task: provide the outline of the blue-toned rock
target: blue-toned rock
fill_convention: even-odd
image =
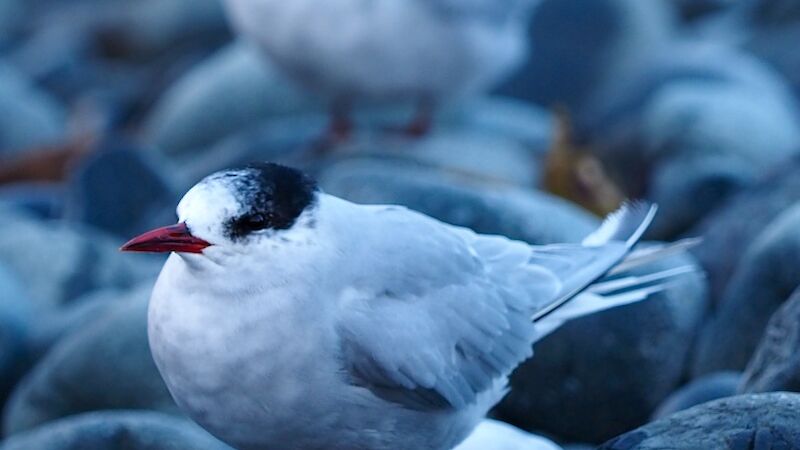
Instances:
[[[644,1],[632,0],[545,0],[540,2],[534,11],[529,27],[530,56],[528,61],[509,82],[500,88],[499,92],[547,106],[566,105],[573,111],[580,110],[604,83],[614,79],[618,73],[647,55],[659,51],[671,38],[676,19],[674,12],[665,1],[658,0]]]
[[[99,230],[78,225],[54,221],[41,221],[22,215],[11,215],[0,219],[0,261],[17,274],[30,295],[32,307],[37,314],[45,314],[65,305],[86,293],[101,288],[130,288],[144,280],[153,280],[160,269],[162,259],[148,255],[134,256],[122,254],[117,250],[125,239],[111,237]]]
[[[784,391],[800,392],[800,288],[774,313],[752,358],[747,366],[739,389],[740,393],[756,393]]]
[[[712,39],[730,41],[747,51],[756,55],[774,67],[792,83],[796,90],[800,85],[800,59],[794,46],[800,36],[800,8],[795,0],[746,0],[738,2],[724,14],[713,16],[699,24],[696,31]]]
[[[477,180],[472,176],[464,177],[459,174],[403,161],[356,159],[334,165],[322,172],[319,178],[322,187],[330,193],[358,203],[403,205],[448,223],[470,228],[480,233],[497,234],[537,244],[573,241],[579,241],[597,226],[598,220],[580,208],[563,200],[542,192],[520,189],[501,184]]]
[[[166,154],[177,155],[210,145],[238,131],[246,129],[269,117],[277,117],[322,109],[322,105],[283,76],[260,55],[256,49],[244,43],[235,43],[222,49],[207,60],[199,64],[170,87],[159,100],[147,122],[146,133],[148,141]]]
[[[736,4],[738,0],[672,0],[671,3],[677,8],[684,19],[690,21],[695,20],[713,13],[717,13]]]
[[[171,177],[178,192],[185,192],[200,180],[209,174],[223,169],[245,165],[255,161],[272,161],[308,170],[315,163],[319,161],[320,155],[316,146],[327,121],[327,117],[319,114],[293,115],[279,119],[272,119],[232,135],[211,146],[180,157],[171,157],[176,161],[172,164]],[[183,163],[184,159],[190,162]]]
[[[659,214],[646,236],[672,238],[688,233],[698,221],[724,203],[728,199],[752,185],[768,170],[759,173],[757,167],[745,159],[732,155],[691,155],[679,154],[671,158],[667,158],[652,170],[646,198],[660,206]]]
[[[47,422],[82,412],[107,409],[144,409],[177,412],[176,407],[151,357],[147,336],[147,306],[152,285],[147,284],[118,299],[118,305],[86,326],[65,337],[53,347],[17,387],[4,411],[3,428],[7,435],[31,429]]]
[[[65,112],[60,104],[47,93],[36,88],[17,70],[6,64],[0,64],[0,157],[8,157],[23,151],[53,143],[63,138],[65,130]]]
[[[124,7],[118,7],[115,15],[107,22],[102,24],[99,37],[107,52],[127,57],[137,57],[162,54],[175,50],[186,52],[186,48],[180,49],[181,44],[213,48],[229,38],[228,27],[221,0],[145,0],[132,3],[126,3]]]
[[[28,339],[28,346],[32,362],[37,361],[62,338],[85,327],[101,316],[117,306],[118,300],[126,298],[127,294],[123,291],[116,289],[103,289],[93,291],[76,299],[69,304],[58,308],[47,314],[40,315],[31,327]]]
[[[743,370],[750,359],[764,332],[771,316],[800,284],[800,232],[800,203],[784,212],[767,227],[750,246],[739,262],[724,292],[723,297],[714,316],[705,326],[698,343],[693,366],[693,374],[698,375],[725,370]]]
[[[530,103],[507,96],[485,96],[476,98],[466,99],[443,110],[437,118],[437,127],[451,133],[462,132],[471,132],[494,138],[511,140],[528,148],[535,156],[540,157],[552,146],[555,136],[555,119],[550,111]],[[492,157],[485,157],[492,152],[485,149],[484,160],[490,161]]]
[[[535,345],[533,358],[522,364],[512,375],[510,392],[495,410],[496,417],[528,430],[538,430],[566,441],[585,442],[600,442],[647,422],[651,414],[682,382],[693,342],[707,306],[707,290],[701,274],[693,273],[682,278],[665,291],[644,302],[605,311],[572,321]],[[651,270],[664,269],[696,263],[688,255],[679,255],[654,265]]]
[[[660,217],[654,224],[651,235],[669,237],[685,231],[708,212],[745,187],[753,185],[773,168],[788,160],[800,151],[800,122],[794,108],[782,97],[768,94],[758,85],[752,85],[682,81],[665,86],[654,96],[646,109],[642,133],[646,140],[647,158],[657,162],[648,190],[648,198],[662,206]]]
[[[99,411],[74,416],[53,422],[31,431],[12,436],[0,443],[0,450],[171,450],[233,450],[214,438],[189,420],[151,411]]]
[[[800,151],[796,143],[800,137],[800,121],[788,87],[778,74],[757,59],[723,45],[690,41],[673,43],[668,52],[654,54],[651,59],[630,70],[602,92],[576,120],[576,138],[601,159],[614,179],[630,197],[648,197],[663,207],[649,234],[652,238],[669,239],[687,230],[740,189],[754,184],[772,169],[786,162]]]
[[[779,449],[794,450],[799,448],[800,436],[797,419],[797,412],[800,407],[800,395],[787,393],[772,393],[774,394],[747,395],[727,398],[704,404],[651,423],[613,439],[599,447],[598,450],[688,450]]]
[[[54,183],[15,183],[8,185],[0,185],[0,201],[24,210],[41,219],[53,219],[61,217],[64,207],[64,190],[62,186]]]
[[[738,372],[720,372],[698,378],[692,381],[675,392],[666,399],[653,414],[653,420],[657,420],[692,407],[715,400],[736,395],[742,378],[742,374]]]
[[[435,130],[423,138],[409,138],[386,129],[386,124],[393,122],[386,116],[370,116],[362,111],[358,120],[365,126],[358,129],[350,139],[325,147],[321,140],[329,119],[325,113],[291,114],[284,118],[270,118],[204,149],[197,149],[190,157],[173,155],[175,171],[172,176],[181,188],[188,188],[210,172],[261,160],[275,161],[303,168],[313,174],[335,161],[355,155],[393,160],[407,160],[420,165],[439,168],[462,176],[530,187],[539,185],[542,161],[553,138],[554,121],[551,115],[536,107],[511,99],[496,97],[482,97],[442,110],[437,117]],[[183,164],[186,158],[191,164]]]
[[[247,136],[274,134],[277,127],[285,134],[290,133],[298,136],[297,151],[312,147],[324,136],[330,120],[326,104],[294,84],[260,55],[256,49],[244,43],[235,43],[223,49],[196,67],[171,86],[159,101],[147,121],[146,134],[148,142],[165,154],[175,157],[185,154],[214,153],[225,157],[226,152],[218,152],[214,144]],[[458,103],[444,105],[435,118],[434,130],[477,132],[511,140],[542,153],[551,141],[552,120],[549,114],[533,106],[510,98],[472,98]],[[355,142],[367,139],[386,141],[390,145],[401,138],[389,128],[407,122],[414,111],[402,102],[381,108],[370,105],[353,105],[352,118],[356,126]],[[350,143],[344,143],[345,151],[351,147]]]
[[[112,147],[95,153],[81,162],[80,166],[74,170],[69,183],[65,216],[69,220],[86,224],[121,237],[130,237],[158,226],[165,225],[160,220],[165,216],[164,211],[169,211],[172,216],[178,195],[173,194],[163,174],[166,173],[165,163],[154,160],[155,156],[146,154],[143,149],[132,147],[116,148]]]
[[[25,0],[0,0],[0,45],[8,45],[13,39],[17,37],[22,30],[22,26],[25,18],[27,18],[27,6]]]
[[[30,358],[29,351],[29,339],[33,322],[33,316],[28,299],[23,287],[11,272],[0,264],[0,404],[2,404],[25,367]]]
[[[704,241],[692,251],[703,267],[708,278],[714,303],[719,303],[734,271],[752,242],[757,238],[772,221],[800,199],[800,158],[796,157],[767,174],[755,185],[733,197],[721,207],[710,214],[686,235],[693,236],[702,236]]]

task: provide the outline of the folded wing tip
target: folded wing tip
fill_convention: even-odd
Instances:
[[[600,227],[594,232],[585,238],[582,244],[591,247],[601,246],[613,241],[624,241],[629,248],[636,244],[640,239],[652,222],[658,210],[658,205],[642,200],[634,200],[632,201],[625,201],[619,209],[608,215]]]

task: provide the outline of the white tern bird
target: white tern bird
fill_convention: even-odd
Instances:
[[[532,344],[571,318],[639,300],[662,289],[671,277],[693,269],[685,267],[638,277],[614,275],[618,270],[651,260],[670,248],[631,251],[656,212],[643,202],[622,208],[581,244],[537,246],[451,226],[402,207],[357,205],[324,193],[302,172],[275,164],[260,164],[213,174],[194,186],[178,204],[179,224],[148,232],[122,246],[125,251],[172,252],[155,285],[149,309],[149,338],[154,359],[174,399],[195,421],[228,444],[243,450],[290,449],[451,449],[464,439],[506,392],[507,375],[532,354]]]
[[[420,106],[417,116],[406,130],[412,134],[424,134],[430,126],[432,109],[440,103],[487,90],[511,72],[527,55],[527,23],[535,0],[226,0],[227,11],[235,30],[262,50],[268,58],[293,79],[331,102],[333,114],[332,132],[346,134],[352,126],[347,115],[349,106],[356,101],[378,104],[400,100],[415,100]]]

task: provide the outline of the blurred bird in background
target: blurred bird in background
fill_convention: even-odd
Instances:
[[[256,43],[270,59],[295,80],[330,102],[332,112],[331,131],[333,137],[346,137],[352,129],[349,111],[352,104],[391,102],[414,100],[417,104],[417,114],[404,129],[407,134],[417,136],[426,134],[431,127],[433,110],[440,104],[490,89],[521,64],[527,53],[526,29],[530,11],[537,0],[412,0],[408,1],[314,0],[224,0],[234,27],[239,35]]]

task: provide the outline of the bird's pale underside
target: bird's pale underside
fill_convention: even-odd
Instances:
[[[664,281],[692,269],[682,268],[637,277],[611,274],[616,266],[628,268],[669,253],[682,246],[632,251],[656,210],[641,202],[624,207],[583,243],[539,247],[454,227],[401,207],[356,205],[321,192],[306,181],[283,180],[301,174],[269,164],[210,176],[187,193],[178,208],[179,217],[194,238],[209,245],[197,253],[171,254],[155,287],[150,308],[149,336],[154,358],[175,400],[193,419],[221,439],[240,449],[449,449],[459,443],[506,392],[506,378],[515,367],[531,356],[533,343],[569,319],[638,300],[662,289]],[[258,220],[295,210],[299,211],[288,226],[276,228]],[[252,233],[231,236],[229,223],[254,223]]]

